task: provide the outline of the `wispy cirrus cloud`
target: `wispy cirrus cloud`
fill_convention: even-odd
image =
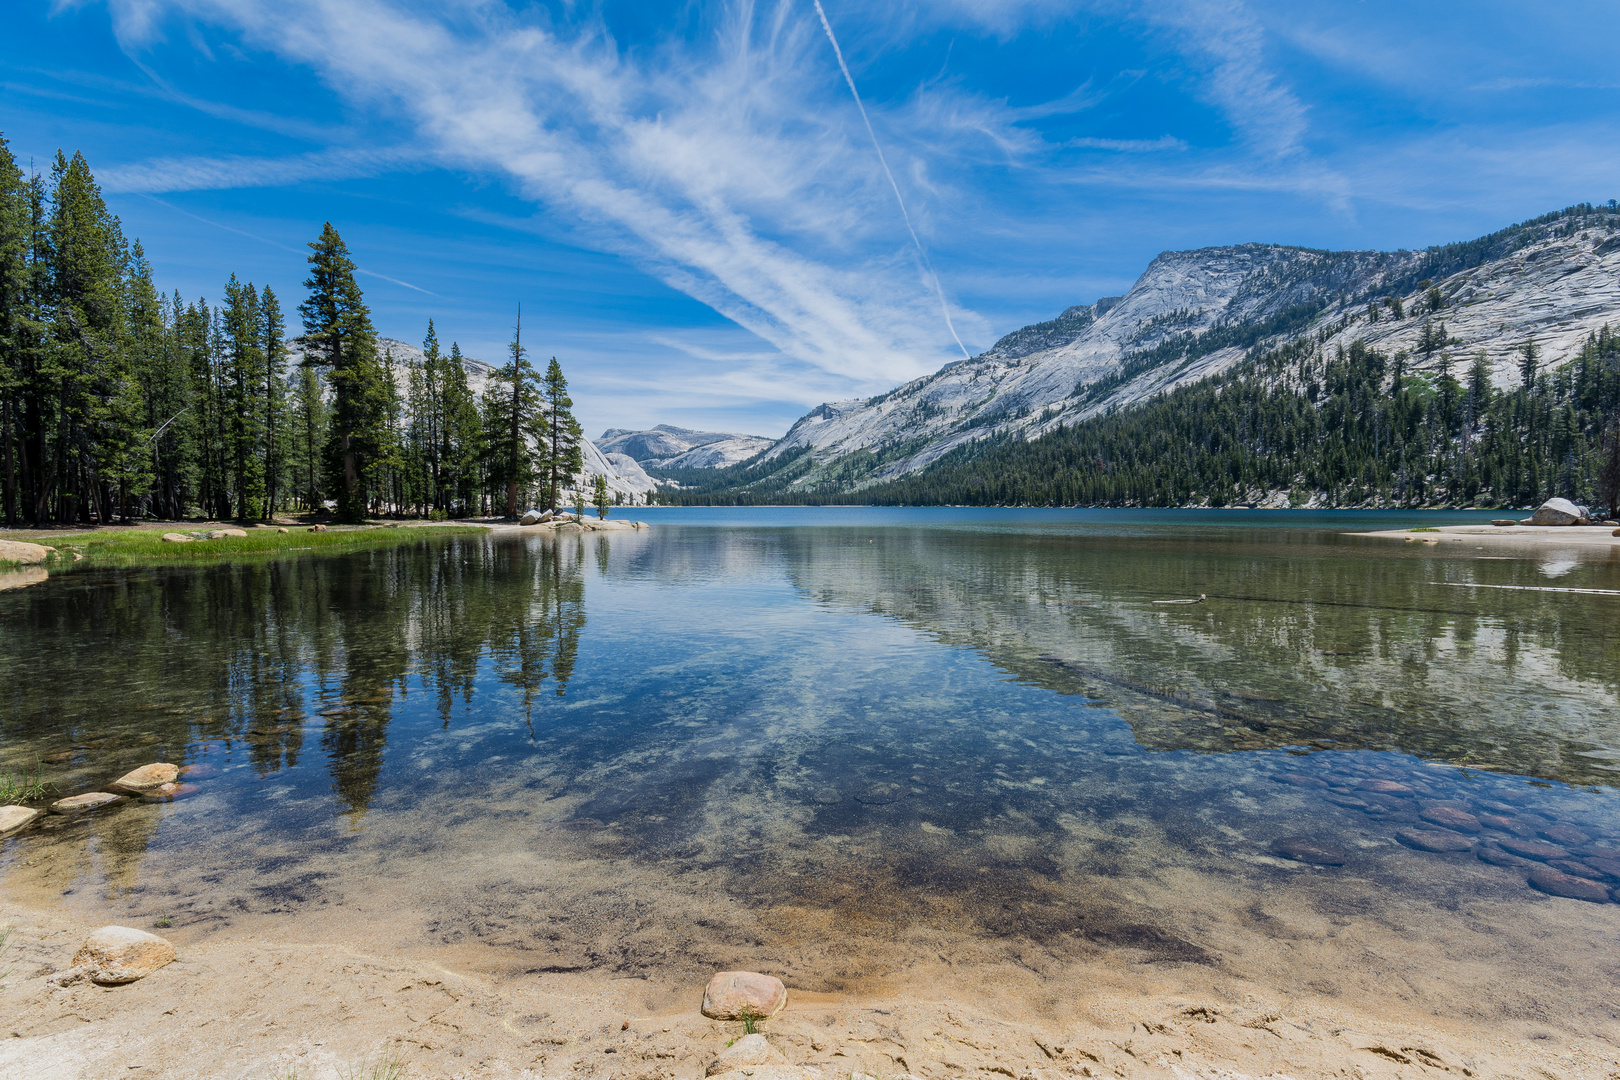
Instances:
[[[599,28],[587,24],[568,36],[491,5],[464,3],[435,12],[381,0],[111,0],[125,48],[138,51],[176,16],[238,32],[250,46],[312,68],[348,102],[404,113],[422,138],[422,153],[446,164],[508,176],[529,197],[577,220],[605,244],[630,255],[671,285],[703,301],[793,358],[859,385],[885,385],[939,366],[952,342],[926,274],[904,252],[905,235],[877,161],[849,125],[848,109],[826,109],[820,88],[835,70],[818,26],[785,6],[758,11],[744,4],[722,19],[714,45],[699,52],[673,45],[630,63]],[[325,151],[261,164],[244,159],[164,161],[116,170],[109,183],[126,190],[176,190],[282,176],[283,182],[321,175],[324,166],[357,171],[388,165],[396,151]],[[968,339],[989,337],[982,318],[953,308]]]
[[[98,177],[103,187],[109,192],[141,194],[279,186],[315,180],[344,180],[376,175],[381,172],[430,164],[419,149],[409,147],[388,148],[331,149],[278,158],[242,155],[222,157],[188,156],[158,159],[104,168]]]

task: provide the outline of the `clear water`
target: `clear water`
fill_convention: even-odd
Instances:
[[[79,571],[0,595],[0,769],[40,762],[63,795],[93,789],[147,761],[193,765],[194,797],[48,821],[4,843],[0,881],[11,897],[173,922],[180,934],[269,925],[283,935],[457,950],[505,972],[580,971],[674,979],[714,964],[768,966],[809,987],[850,988],[905,972],[917,957],[1184,966],[1328,993],[1377,992],[1393,966],[1420,1000],[1466,977],[1475,1013],[1600,1008],[1612,971],[1620,906],[1545,896],[1501,844],[1558,836],[1575,863],[1620,845],[1620,596],[1452,587],[1446,583],[1620,589],[1620,560],[1608,548],[1522,551],[1353,537],[1347,531],[1471,520],[1490,515],[1313,513],[773,509],[646,511],[652,532],[551,538],[511,534],[432,540],[383,551],[204,567]],[[1431,854],[1398,839],[1441,808],[1490,818],[1465,851]]]

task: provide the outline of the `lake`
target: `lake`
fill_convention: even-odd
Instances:
[[[202,566],[74,571],[0,597],[0,768],[42,767],[64,795],[92,789],[151,760],[190,765],[191,797],[57,818],[4,842],[0,878],[10,897],[193,934],[252,933],[436,954],[509,978],[567,971],[674,984],[725,966],[771,970],[804,989],[854,993],[1016,965],[1059,994],[1084,979],[1213,988],[1236,978],[1377,1010],[1397,1007],[1493,1022],[1553,1023],[1606,1015],[1619,960],[1620,906],[1552,896],[1529,880],[1549,864],[1604,891],[1620,881],[1620,596],[1539,589],[1620,590],[1620,560],[1609,551],[1403,544],[1350,531],[1486,519],[1471,513],[782,509],[643,511],[652,531],[551,538],[511,532],[423,541],[385,550]]]

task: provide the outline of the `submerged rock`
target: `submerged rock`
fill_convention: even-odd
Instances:
[[[49,809],[51,813],[66,815],[93,810],[127,801],[125,796],[108,792],[89,792],[59,800],[50,804]]]
[[[0,836],[6,836],[21,830],[33,823],[42,814],[38,809],[15,805],[0,806]]]
[[[1529,883],[1538,889],[1551,895],[1597,903],[1608,903],[1610,891],[1597,882],[1565,873],[1550,866],[1535,866],[1528,875]]]
[[[1614,876],[1599,868],[1591,865],[1586,860],[1568,859],[1551,860],[1548,865],[1562,872],[1573,876],[1601,882],[1609,882],[1620,880],[1620,877]]]
[[[1540,830],[1540,836],[1552,843],[1568,847],[1575,847],[1586,843],[1591,839],[1588,835],[1575,827],[1566,823],[1557,823]]]
[[[1369,778],[1361,781],[1357,784],[1357,789],[1374,793],[1397,796],[1409,796],[1414,794],[1413,789],[1407,785],[1390,780]]]
[[[870,785],[855,795],[857,801],[866,805],[889,805],[909,795],[909,789],[903,785],[891,782],[879,782]]]
[[[182,767],[178,773],[179,778],[193,781],[217,777],[221,771],[218,766],[205,763],[194,763]]]
[[[1571,853],[1565,848],[1535,841],[1516,839],[1504,839],[1498,842],[1500,847],[1512,854],[1525,858],[1540,861],[1569,857]]]
[[[1470,850],[1474,843],[1470,838],[1449,830],[1437,828],[1413,828],[1398,830],[1395,835],[1398,841],[1407,846],[1432,853],[1458,852]]]
[[[179,770],[176,765],[165,763],[153,763],[133,770],[107,786],[107,790],[115,793],[133,795],[142,795],[177,780]]]
[[[1476,848],[1475,853],[1478,859],[1492,865],[1514,868],[1532,865],[1528,861],[1506,852],[1493,843],[1487,842]]]
[[[1422,811],[1419,816],[1424,820],[1447,829],[1469,833],[1477,833],[1481,831],[1481,823],[1474,815],[1450,806],[1434,806]]]
[[[750,1069],[766,1065],[788,1065],[787,1058],[769,1043],[763,1034],[754,1033],[744,1035],[723,1051],[706,1069],[706,1075],[711,1077],[741,1069]]]
[[[1284,837],[1273,842],[1271,849],[1274,853],[1293,860],[1314,865],[1333,866],[1343,866],[1348,860],[1348,854],[1342,849],[1330,844],[1320,842],[1307,837]]]
[[[142,797],[145,802],[169,802],[187,798],[200,792],[202,787],[193,783],[172,782],[163,784],[154,789],[145,792]]]
[[[712,1019],[727,1020],[741,1019],[745,1009],[760,1018],[770,1017],[786,1006],[787,992],[782,982],[775,977],[753,972],[719,972],[712,977],[705,989],[701,1010],[703,1015]]]
[[[73,958],[74,967],[85,969],[94,982],[106,984],[120,984],[136,981],[175,960],[175,951],[171,943],[161,937],[136,929],[118,926],[106,926],[95,931],[89,936]]]

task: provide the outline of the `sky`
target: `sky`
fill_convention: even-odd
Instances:
[[[519,313],[531,356],[561,360],[587,433],[658,424],[777,436],[818,402],[874,395],[989,347],[1004,333],[1127,288],[1159,251],[1257,241],[1330,248],[1413,248],[1474,237],[1568,204],[1620,197],[1620,71],[1612,62],[1620,5],[1576,0],[1556,4],[1280,0],[817,2],[759,3],[527,3],[480,0],[9,0],[0,7],[0,129],[19,161],[45,171],[57,150],[85,153],[127,235],[142,241],[161,289],[216,300],[230,274],[274,288],[290,312],[302,297],[307,245],[330,220],[348,243],[380,334],[420,343],[429,318],[469,355],[500,363]]]

